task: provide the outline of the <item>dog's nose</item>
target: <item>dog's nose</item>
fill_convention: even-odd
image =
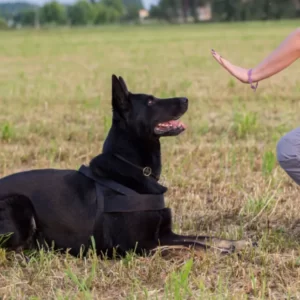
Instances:
[[[181,103],[183,104],[187,104],[188,103],[188,99],[186,98],[181,98]]]

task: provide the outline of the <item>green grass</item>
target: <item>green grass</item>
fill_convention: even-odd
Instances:
[[[179,233],[193,233],[214,235],[226,238],[251,238],[258,241],[258,249],[247,249],[239,255],[221,256],[214,253],[196,253],[186,250],[179,250],[166,256],[157,253],[152,257],[136,257],[132,252],[120,261],[99,260],[92,251],[87,259],[76,259],[68,255],[41,252],[29,254],[31,259],[27,264],[22,255],[0,250],[0,297],[6,299],[296,299],[300,297],[299,288],[300,246],[299,189],[280,168],[276,160],[276,143],[283,134],[299,125],[300,73],[298,63],[272,78],[260,83],[256,94],[247,86],[233,79],[217,65],[210,55],[210,48],[215,49],[234,63],[247,67],[254,66],[267,55],[297,26],[296,22],[283,21],[278,23],[212,24],[208,25],[125,27],[104,27],[87,29],[1,32],[0,59],[0,175],[4,176],[18,171],[36,168],[77,168],[99,153],[111,123],[111,77],[113,73],[123,76],[131,91],[151,93],[159,97],[184,96],[189,97],[189,109],[183,119],[188,128],[180,137],[162,139],[163,173],[161,182],[169,187],[166,203],[173,209],[174,229]]]

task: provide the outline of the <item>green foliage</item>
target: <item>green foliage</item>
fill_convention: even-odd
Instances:
[[[159,5],[151,5],[149,12],[149,13],[151,17],[151,18],[158,19],[163,19],[163,12],[160,7]]]
[[[241,112],[237,112],[234,114],[232,130],[237,139],[241,139],[245,138],[250,134],[255,132],[258,126],[257,116],[256,113],[251,112],[239,113]]]
[[[11,2],[8,2],[4,3],[0,3],[0,16],[5,19],[10,19],[24,11],[33,10],[37,8],[39,6],[30,3],[24,2],[14,2],[16,3]]]
[[[124,20],[131,21],[138,20],[139,18],[139,9],[141,9],[137,6],[135,5],[131,5],[127,7],[127,11],[125,16],[124,19]]]
[[[122,0],[106,0],[96,3],[92,3],[86,0],[79,0],[72,5],[67,6],[67,8],[56,1],[54,1],[47,3],[42,7],[38,9],[31,9],[23,10],[13,16],[15,23],[20,23],[25,26],[34,26],[38,16],[39,23],[43,25],[48,24],[62,25],[68,23],[69,23],[73,26],[77,26],[91,24],[97,24],[114,23],[120,21],[123,16],[127,19],[134,19],[138,18],[138,0],[134,0],[135,6],[129,6],[126,10],[123,4]]]
[[[68,17],[72,25],[85,25],[93,21],[95,14],[94,10],[95,8],[91,3],[85,0],[79,0],[73,5],[69,7],[68,12]]]
[[[15,135],[15,131],[13,127],[10,123],[6,122],[2,124],[1,125],[0,130],[1,136],[1,140],[4,141],[10,141]]]
[[[34,26],[36,18],[36,16],[37,12],[35,10],[31,9],[30,10],[26,10],[21,13],[20,12],[19,19],[20,23],[26,26]]]
[[[0,30],[7,29],[8,27],[6,21],[4,19],[0,18]]]
[[[264,175],[270,175],[275,167],[276,165],[276,156],[273,151],[268,151],[264,153],[263,157],[262,170]]]
[[[164,19],[168,21],[173,21],[178,19],[178,11],[184,16],[184,15],[192,17],[196,23],[198,20],[197,11],[197,7],[208,2],[212,5],[213,20],[218,21],[235,21],[258,20],[264,20],[299,17],[300,13],[299,9],[300,5],[299,0],[290,1],[282,0],[250,0],[246,1],[242,0],[212,0],[208,1],[196,0],[183,1],[173,0],[160,0],[158,4],[150,9],[150,16],[153,18]]]
[[[102,0],[101,2],[104,6],[112,8],[115,10],[121,15],[124,13],[124,8],[122,0]]]
[[[222,21],[237,21],[256,20],[260,20],[279,19],[284,17],[288,17],[292,18],[296,16],[295,1],[277,0],[252,0],[248,1],[236,0],[213,0],[211,2],[213,6],[213,10],[215,19]]]
[[[143,9],[143,7],[144,9],[143,4],[141,0],[124,0],[122,1],[125,8],[127,9],[131,7],[137,7],[139,9]]]
[[[65,24],[67,20],[67,16],[65,7],[55,1],[54,1],[47,3],[41,8],[40,13],[40,22],[43,24],[56,23],[54,24],[60,25]]]
[[[121,16],[121,13],[118,11],[112,6],[107,6],[101,3],[97,5],[96,14],[94,22],[95,24],[99,24],[114,23],[120,20]]]
[[[182,267],[178,272],[172,272],[167,284],[166,283],[165,292],[167,299],[176,299],[174,300],[185,299],[192,294],[189,288],[189,278],[193,264],[193,260],[189,259]]]
[[[176,22],[177,19],[178,21],[179,13],[181,10],[182,14],[186,14],[188,12],[184,11],[183,13],[184,8],[183,5],[184,2],[179,0],[160,0],[159,4],[156,6],[152,6],[150,10],[150,17],[158,19],[164,19],[170,22]]]
[[[10,233],[2,234],[0,234],[0,247],[4,246],[5,243],[10,239],[13,234],[11,231]]]
[[[6,3],[0,4],[0,17],[7,20],[12,18],[24,25],[34,25],[33,18],[33,11],[40,11],[40,23],[44,24],[53,23],[58,25],[65,24],[68,20],[71,25],[101,24],[115,22],[120,20],[129,21],[138,19],[138,11],[143,8],[142,0],[79,0],[75,3],[68,6],[67,13],[64,6],[55,1],[46,4],[41,8],[35,5],[27,4],[26,2],[14,3]],[[300,16],[300,0],[205,0],[191,0],[187,1],[177,0],[159,0],[157,5],[151,6],[150,11],[150,18],[165,20],[172,23],[180,21],[183,17],[184,21],[191,20],[198,22],[198,15],[197,11],[198,7],[207,3],[211,4],[212,8],[212,20],[217,21],[236,21],[259,20],[265,20],[289,18],[295,18]]]

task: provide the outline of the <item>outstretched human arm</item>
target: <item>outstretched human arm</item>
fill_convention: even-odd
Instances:
[[[267,57],[257,66],[254,68],[252,70],[251,78],[253,82],[258,82],[272,76],[286,68],[290,65],[296,60],[300,57],[300,28],[294,31],[288,35],[284,41]],[[213,50],[211,52],[216,61],[222,66],[233,76],[239,80],[244,83],[250,83],[249,78],[248,69],[237,66],[225,59],[218,53]]]

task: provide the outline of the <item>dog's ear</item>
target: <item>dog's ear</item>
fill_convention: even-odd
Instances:
[[[129,92],[127,86],[124,80],[120,75],[119,77],[119,81],[121,84],[123,88],[123,89],[126,93],[128,96]]]
[[[129,97],[129,93],[126,86],[125,81],[122,79],[118,79],[116,75],[112,75],[112,103],[113,111],[117,111],[120,115],[124,117],[125,116],[124,114],[129,111],[130,106]]]

